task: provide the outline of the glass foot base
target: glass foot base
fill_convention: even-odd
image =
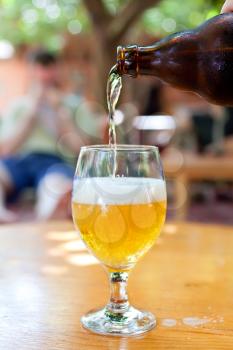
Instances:
[[[91,311],[85,315],[81,318],[81,322],[84,328],[88,329],[93,332],[98,334],[118,336],[132,336],[136,335],[141,334],[150,330],[155,327],[156,321],[154,315],[149,312],[137,310],[131,306],[126,312],[117,314],[109,312],[107,308]]]

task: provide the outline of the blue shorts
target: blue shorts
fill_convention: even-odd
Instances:
[[[0,164],[1,162],[8,172],[11,178],[14,188],[14,195],[18,194],[25,189],[29,187],[36,188],[42,179],[47,175],[51,173],[60,174],[72,179],[74,175],[74,170],[71,166],[64,162],[61,158],[57,156],[52,154],[42,153],[31,153],[26,155],[18,155],[4,158],[0,160]]]

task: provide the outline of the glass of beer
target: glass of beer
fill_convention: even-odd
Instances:
[[[166,187],[159,155],[158,147],[150,146],[117,145],[115,149],[107,145],[82,147],[78,161],[73,185],[72,204],[73,219],[77,230],[90,252],[104,265],[109,275],[111,295],[109,303],[105,307],[95,311],[91,311],[82,317],[81,321],[84,327],[96,333],[108,335],[135,335],[146,332],[154,327],[156,323],[154,315],[149,312],[136,309],[129,304],[126,287],[129,273],[136,263],[152,246],[159,235],[165,219],[166,209]]]

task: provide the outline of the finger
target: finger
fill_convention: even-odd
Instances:
[[[233,0],[227,0],[223,6],[221,12],[222,13],[224,13],[233,12]]]

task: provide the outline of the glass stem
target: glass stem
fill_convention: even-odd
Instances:
[[[129,308],[129,304],[127,292],[128,273],[126,272],[111,272],[109,278],[110,276],[110,301],[107,306],[106,309],[106,316],[110,318],[112,322],[119,322],[124,320],[125,318],[124,314]]]

